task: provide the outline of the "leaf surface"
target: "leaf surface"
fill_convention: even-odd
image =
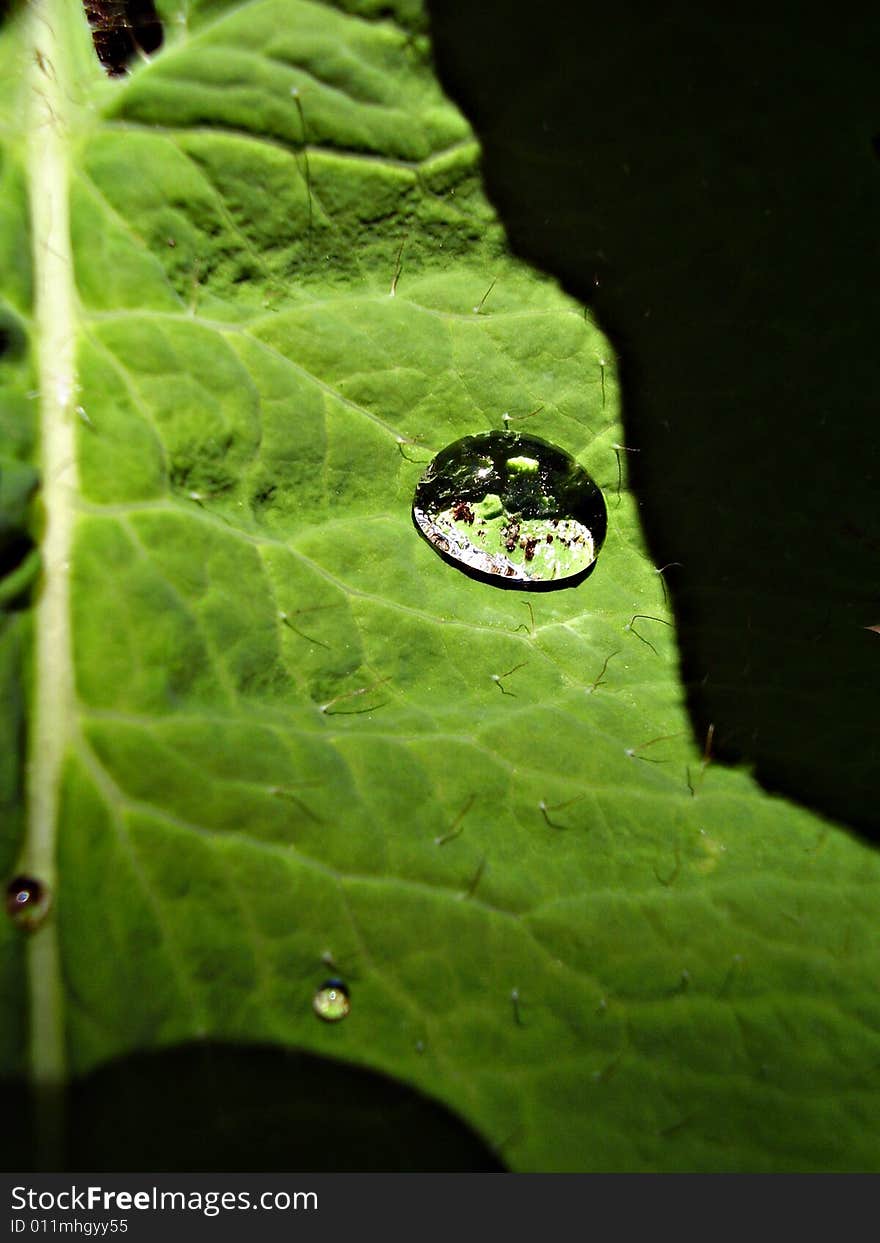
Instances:
[[[1,930],[6,1013],[20,1015],[29,972],[32,1021],[3,1024],[6,1071],[79,1075],[125,1054],[201,1039],[278,1044],[386,1072],[453,1107],[516,1169],[875,1169],[878,1039],[877,856],[843,830],[761,791],[746,773],[713,765],[691,738],[662,580],[644,552],[636,501],[626,488],[613,353],[591,318],[550,280],[513,259],[480,184],[478,144],[433,78],[422,13],[415,5],[332,7],[300,0],[217,1],[165,9],[165,49],[122,81],[104,81],[70,8],[35,60],[33,21],[11,20],[3,54],[22,71],[3,129],[3,308],[31,343],[2,356],[3,521],[20,531],[33,451],[32,357],[42,384],[42,505],[70,545],[60,562],[46,553],[35,613],[7,613],[0,645],[7,745],[1,775],[7,868],[58,870],[53,918],[25,944],[19,929]],[[413,488],[432,455],[457,437],[503,425],[503,418],[574,453],[606,491],[610,530],[594,573],[580,588],[530,596],[477,583],[442,562],[412,528]],[[47,241],[46,162],[29,161],[10,118],[28,108],[31,149],[47,140],[69,187],[70,304],[46,289]],[[347,980],[353,1008],[344,1023],[320,1024],[310,1002],[329,970]],[[22,668],[34,632],[29,818],[22,808]],[[73,341],[71,386],[58,388],[58,360]],[[33,228],[37,295],[23,257]],[[45,458],[70,439],[75,466]],[[30,100],[43,74],[54,111]]]

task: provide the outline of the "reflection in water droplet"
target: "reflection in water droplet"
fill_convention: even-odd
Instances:
[[[324,982],[316,992],[313,998],[313,1008],[317,1016],[327,1022],[337,1022],[346,1017],[351,1009],[348,988],[340,979],[334,978]]]
[[[49,909],[51,901],[48,889],[38,880],[32,877],[19,875],[9,882],[6,892],[6,910],[8,915],[16,925],[28,930],[33,930],[42,923]]]
[[[475,576],[502,586],[542,589],[576,585],[593,566],[606,534],[607,512],[600,489],[570,454],[536,437],[510,431],[497,431],[468,436],[449,445],[432,460],[416,489],[412,515],[419,531],[443,557]]]

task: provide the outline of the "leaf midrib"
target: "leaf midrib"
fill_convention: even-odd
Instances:
[[[36,360],[40,398],[40,462],[44,524],[41,541],[42,579],[34,610],[34,661],[27,789],[28,815],[21,867],[56,892],[56,845],[62,772],[73,729],[74,693],[70,616],[70,563],[78,479],[75,453],[76,383],[75,360],[76,312],[69,218],[69,173],[67,149],[73,119],[71,80],[64,38],[69,19],[63,0],[32,0],[27,38],[32,50],[28,82],[28,171],[35,295]],[[30,1009],[30,1070],[36,1084],[46,1089],[63,1083],[67,1071],[57,919],[54,915],[29,938],[28,954]]]

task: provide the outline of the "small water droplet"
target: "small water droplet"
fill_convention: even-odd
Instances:
[[[19,874],[9,882],[6,892],[6,911],[11,920],[17,925],[27,930],[34,930],[43,922],[51,904],[50,894],[45,885],[35,878]]]
[[[316,992],[313,998],[313,1008],[316,1015],[326,1022],[336,1022],[345,1018],[351,1010],[349,992],[345,984],[340,979],[334,978],[324,982]]]
[[[601,490],[570,454],[536,437],[506,430],[471,435],[449,445],[433,458],[414,493],[413,518],[418,530],[443,558],[474,577],[502,586],[537,590],[571,586],[582,580],[594,564],[607,532],[607,513]]]

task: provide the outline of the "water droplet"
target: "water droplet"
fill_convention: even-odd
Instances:
[[[449,445],[432,460],[416,488],[412,515],[419,531],[443,558],[474,577],[502,586],[537,590],[571,586],[582,580],[594,565],[607,530],[607,512],[600,489],[570,454],[536,437],[507,430],[470,435]]]
[[[36,929],[43,921],[49,909],[51,902],[49,891],[43,883],[30,876],[18,875],[9,882],[6,892],[6,910],[8,915],[16,925],[28,930]]]
[[[317,1016],[327,1022],[336,1022],[345,1018],[350,1012],[350,999],[347,987],[340,979],[334,978],[324,982],[316,992],[313,998],[313,1008]]]

